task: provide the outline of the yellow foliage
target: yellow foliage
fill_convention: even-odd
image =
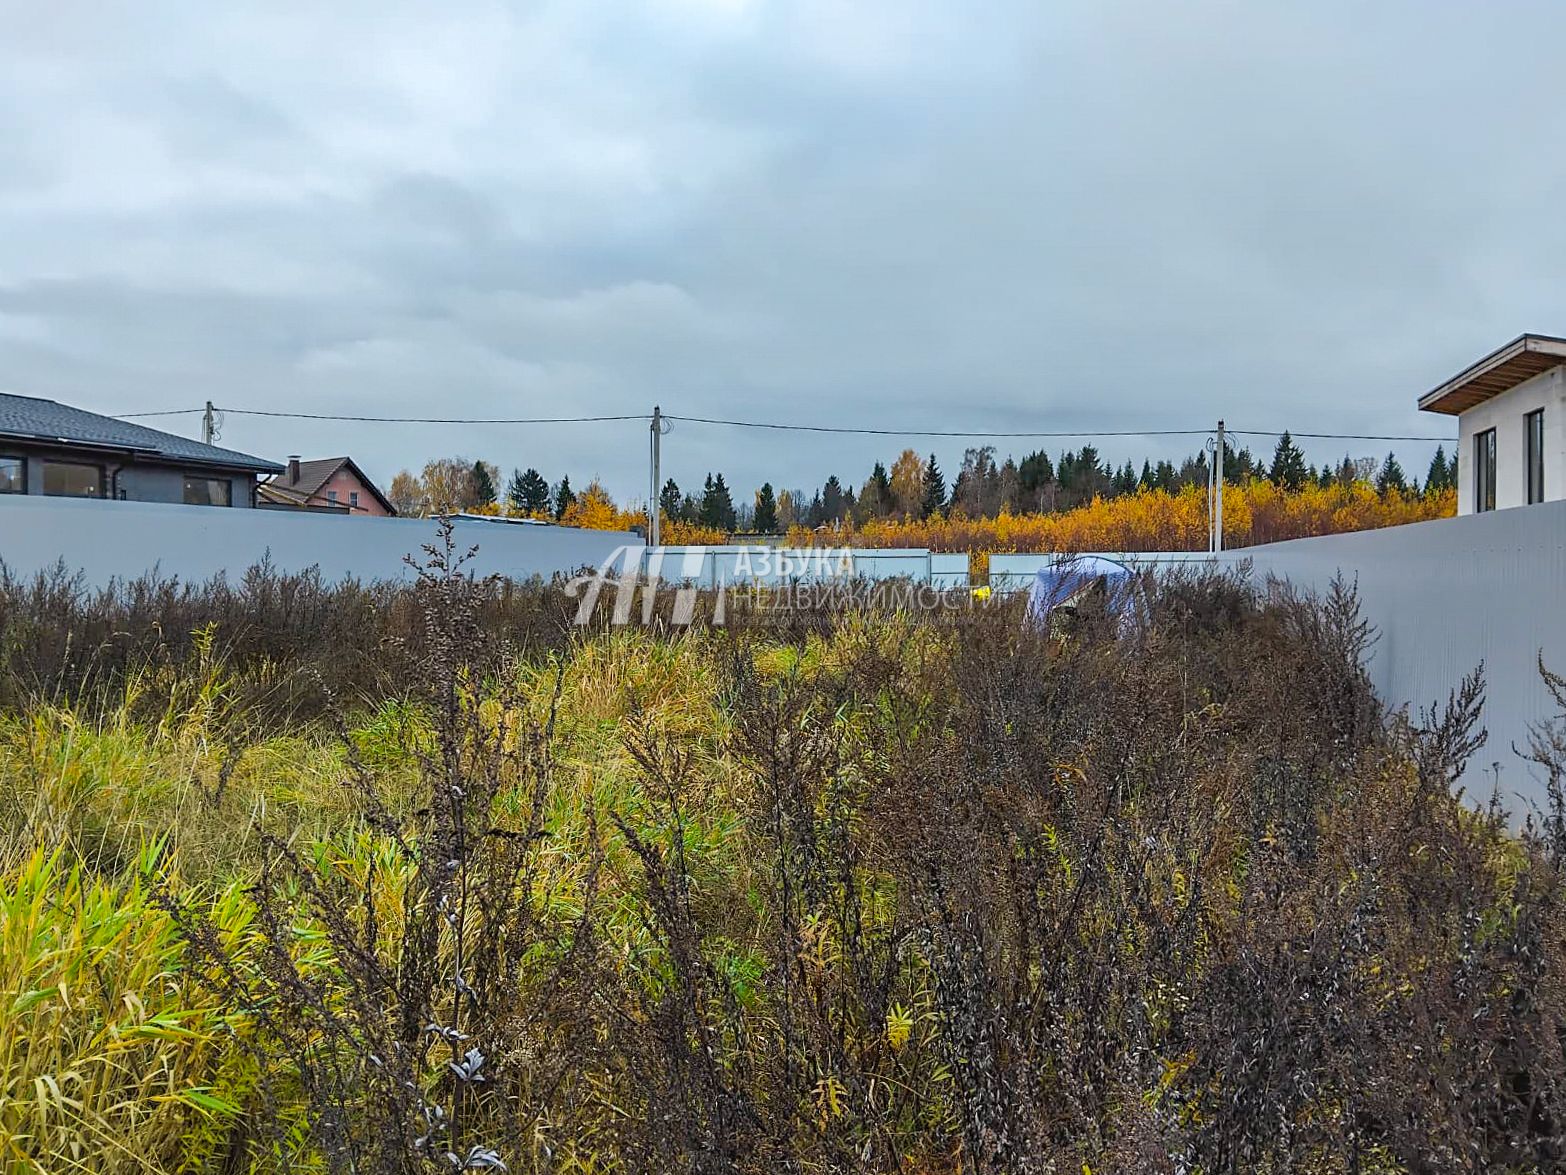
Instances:
[[[601,484],[595,479],[566,510],[560,520],[562,525],[590,529],[623,531],[638,528],[645,530],[648,516],[645,508],[623,509],[616,504]],[[727,541],[727,533],[717,529],[664,516],[660,519],[660,541],[669,545],[704,545],[721,544]]]
[[[817,532],[797,525],[786,536],[790,545],[831,544],[870,547],[926,547],[937,550],[979,552],[1113,551],[1136,552],[1206,549],[1208,520],[1205,489],[1190,485],[1174,493],[1154,489],[1092,503],[1061,513],[1014,515],[1003,511],[997,518],[969,519],[958,513],[948,517],[937,514],[927,519],[874,519],[857,528],[851,524]],[[1224,500],[1225,547],[1241,547],[1288,539],[1414,523],[1454,515],[1457,502],[1454,489],[1419,496],[1392,490],[1383,495],[1363,481],[1350,486],[1310,487],[1289,493],[1265,479],[1227,487]]]

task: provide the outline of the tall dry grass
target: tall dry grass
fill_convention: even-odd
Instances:
[[[222,593],[197,637],[71,695],[24,698],[0,720],[0,943],[0,1152],[16,1170],[203,1171],[376,1170],[807,1172],[1548,1171],[1561,1167],[1566,1089],[1561,810],[1523,831],[1461,799],[1454,780],[1482,739],[1477,676],[1424,716],[1387,714],[1362,671],[1370,634],[1347,591],[1307,600],[1230,576],[1167,580],[1153,590],[1147,627],[1129,635],[1088,611],[1067,641],[1025,630],[1015,605],[923,614],[853,606],[769,628],[755,615],[731,631],[585,631],[546,642],[485,584],[457,585],[441,573],[387,602],[424,627],[384,653],[416,673],[328,708],[277,710],[261,685],[316,668],[307,650],[285,663],[246,650],[291,648],[289,633],[256,633],[226,650]],[[1566,778],[1566,713],[1536,741],[1542,770]],[[10,623],[41,632],[56,621],[27,612]]]

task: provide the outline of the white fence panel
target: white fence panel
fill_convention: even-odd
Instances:
[[[62,563],[92,586],[104,586],[112,579],[136,578],[152,571],[190,583],[223,574],[232,579],[266,559],[279,571],[296,572],[317,566],[326,579],[397,580],[413,575],[403,556],[422,557],[421,547],[436,538],[436,522],[427,519],[355,518],[337,514],[11,495],[0,495],[0,560],[12,574],[31,575]],[[519,580],[573,574],[585,568],[597,568],[622,547],[643,545],[636,534],[546,526],[513,526],[458,518],[453,529],[459,549],[480,548],[471,569],[480,574],[497,574]]]

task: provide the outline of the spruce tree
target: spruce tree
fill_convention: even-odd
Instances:
[[[1389,452],[1376,478],[1376,490],[1383,495],[1394,489],[1400,492],[1406,491],[1408,487],[1404,473],[1394,454]]]
[[[1281,488],[1292,492],[1302,488],[1310,474],[1302,452],[1293,441],[1289,432],[1285,431],[1278,441],[1267,478]]]
[[[576,496],[570,485],[568,476],[564,476],[555,488],[553,495],[554,501],[554,516],[557,521],[561,520],[570,506],[574,505],[576,501]]]
[[[823,521],[830,523],[840,521],[844,513],[844,495],[840,481],[835,475],[831,475],[824,484],[821,494]]]
[[[524,471],[514,471],[507,489],[507,497],[512,507],[523,513],[531,514],[549,507],[551,494],[549,485],[537,470],[530,467]]]
[[[1429,465],[1425,485],[1426,493],[1438,492],[1447,489],[1453,484],[1451,474],[1444,451],[1444,447],[1439,445]]]
[[[722,474],[708,475],[705,481],[700,511],[700,519],[703,525],[725,531],[732,531],[736,525],[736,514],[729,491]]]
[[[482,460],[476,460],[472,469],[472,478],[473,494],[476,504],[484,506],[493,504],[497,498],[497,491],[490,465]]]
[[[680,490],[674,479],[670,478],[665,483],[659,495],[659,508],[662,515],[671,519],[678,519],[682,517],[683,500]]]
[[[945,509],[947,501],[945,479],[932,452],[925,467],[923,478],[923,495],[921,505],[921,516],[928,517]]]
[[[764,483],[756,493],[753,523],[753,528],[757,533],[770,534],[776,533],[778,528],[776,498],[771,483]]]

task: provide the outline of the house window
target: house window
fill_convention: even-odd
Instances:
[[[0,456],[0,493],[9,494],[26,494],[26,480],[25,463],[21,457]]]
[[[1525,433],[1525,455],[1526,499],[1528,504],[1544,502],[1544,410],[1541,408],[1526,415],[1524,419]]]
[[[349,503],[351,508],[356,509],[359,507],[359,491],[350,491],[349,496]]]
[[[184,479],[183,501],[187,504],[209,506],[231,506],[232,482],[227,479],[202,477],[187,475]]]
[[[1474,512],[1493,511],[1496,507],[1496,430],[1492,428],[1475,435],[1474,490]]]
[[[338,500],[338,495],[337,490],[333,489],[327,490],[327,497],[329,502],[336,504]]]
[[[104,497],[104,474],[101,466],[89,464],[46,460],[43,464],[43,491],[45,495],[93,498]]]

